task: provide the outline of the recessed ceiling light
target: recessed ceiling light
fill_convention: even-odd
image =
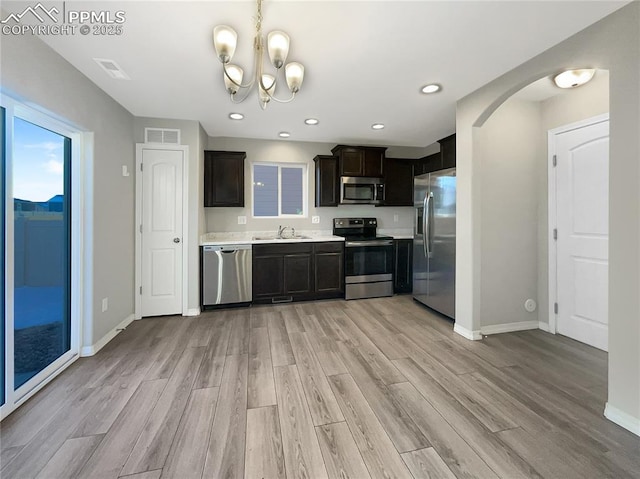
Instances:
[[[421,88],[421,92],[427,94],[433,93],[437,92],[441,90],[441,86],[437,84],[428,84]]]
[[[235,120],[242,120],[244,117],[244,115],[240,113],[230,113],[229,116],[230,119]]]
[[[283,131],[278,134],[279,137],[284,138],[289,138],[291,136],[289,132],[287,132]]]
[[[574,88],[586,83],[593,78],[595,71],[594,69],[577,69],[575,70],[567,70],[555,76],[554,79],[555,84],[560,88]]]
[[[371,128],[375,130],[380,130],[385,128],[385,125],[381,123],[375,123],[371,125]]]
[[[319,124],[319,120],[314,118],[309,118],[305,120],[304,123],[308,125],[315,125]]]

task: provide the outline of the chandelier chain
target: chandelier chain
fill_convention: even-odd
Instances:
[[[256,31],[257,33],[261,32],[261,25],[263,17],[262,14],[262,0],[257,0],[257,6],[256,27]]]

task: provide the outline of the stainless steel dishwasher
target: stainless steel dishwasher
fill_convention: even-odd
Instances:
[[[250,302],[252,298],[252,246],[248,244],[237,244],[233,245],[215,245],[203,246],[203,271],[202,300],[204,306]]]

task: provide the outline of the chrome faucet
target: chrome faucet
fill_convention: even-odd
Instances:
[[[281,226],[278,227],[277,238],[282,239],[283,239],[283,235],[285,231],[288,227],[284,226],[285,227]]]

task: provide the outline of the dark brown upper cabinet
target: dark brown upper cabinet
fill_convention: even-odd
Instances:
[[[246,157],[246,152],[216,151],[205,151],[204,168],[204,207],[244,207],[244,161]]]
[[[315,206],[318,207],[324,206],[337,207],[340,201],[339,182],[339,173],[338,160],[337,156],[319,155],[314,158],[315,166]]]
[[[456,135],[454,134],[437,141],[440,145],[440,152],[415,160],[414,165],[414,175],[419,175],[444,169],[452,168],[456,166]]]
[[[385,164],[384,169],[385,197],[384,206],[413,206],[413,195],[414,161],[406,159],[385,158]]]
[[[414,175],[416,176],[420,175],[441,169],[441,155],[439,152],[431,155],[429,155],[414,161]]]
[[[454,134],[438,141],[440,144],[440,152],[442,160],[442,169],[452,168],[456,166],[456,135]]]
[[[384,169],[384,160],[386,148],[382,147],[363,147],[338,145],[332,149],[332,154],[338,158],[340,176],[373,177],[383,177]]]

